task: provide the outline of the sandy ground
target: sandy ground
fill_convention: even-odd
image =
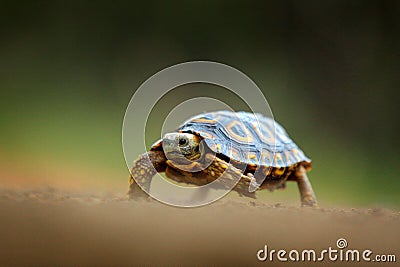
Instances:
[[[352,209],[324,208],[314,209],[276,204],[272,205],[246,198],[225,198],[209,206],[198,208],[175,208],[153,201],[128,201],[124,195],[98,195],[82,193],[61,192],[53,189],[37,190],[5,190],[0,190],[0,211],[1,217],[0,238],[0,266],[7,266],[194,266],[292,266],[296,265],[309,266],[345,266],[346,262],[332,262],[328,260],[324,262],[302,263],[270,261],[261,262],[257,260],[256,253],[266,245],[271,249],[299,250],[308,249],[323,250],[330,246],[336,250],[336,239],[345,238],[348,243],[347,249],[372,250],[374,254],[395,254],[399,266],[400,254],[400,212],[386,209]],[[352,265],[363,266],[396,266],[396,263],[360,262]]]

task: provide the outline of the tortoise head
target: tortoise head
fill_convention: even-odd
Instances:
[[[184,159],[192,161],[198,160],[201,156],[201,145],[202,138],[196,135],[189,133],[167,133],[164,137],[162,143],[164,152],[167,158],[174,161],[179,161],[179,159]]]

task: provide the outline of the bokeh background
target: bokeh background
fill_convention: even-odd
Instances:
[[[284,125],[293,138],[314,161],[314,168],[310,175],[321,204],[327,205],[400,207],[399,152],[399,126],[398,113],[399,93],[400,1],[248,1],[244,2],[224,1],[150,1],[2,1],[0,12],[0,120],[1,124],[0,187],[51,187],[84,190],[126,192],[128,172],[122,152],[121,131],[125,109],[132,95],[142,82],[161,69],[182,62],[196,60],[209,60],[228,64],[244,72],[257,83],[268,99],[276,119]],[[284,192],[262,192],[260,197],[266,201],[298,201],[297,189],[294,183]],[[186,91],[178,90],[169,99],[178,99]],[[190,90],[202,93],[201,88],[194,86]],[[151,139],[159,133],[149,130]],[[220,97],[230,101],[222,90]],[[157,121],[162,122],[162,111]]]

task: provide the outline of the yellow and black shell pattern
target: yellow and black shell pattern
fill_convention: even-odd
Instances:
[[[284,128],[271,118],[258,113],[222,111],[217,111],[198,115],[191,118],[181,125],[177,130],[179,132],[189,132],[201,136],[212,151],[240,163],[255,166],[263,166],[277,168],[285,168],[302,162],[308,169],[311,165],[311,161],[288,135]]]

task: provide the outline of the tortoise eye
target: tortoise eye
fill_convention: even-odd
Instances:
[[[187,144],[187,139],[185,138],[180,138],[179,141],[179,145],[182,146]]]

